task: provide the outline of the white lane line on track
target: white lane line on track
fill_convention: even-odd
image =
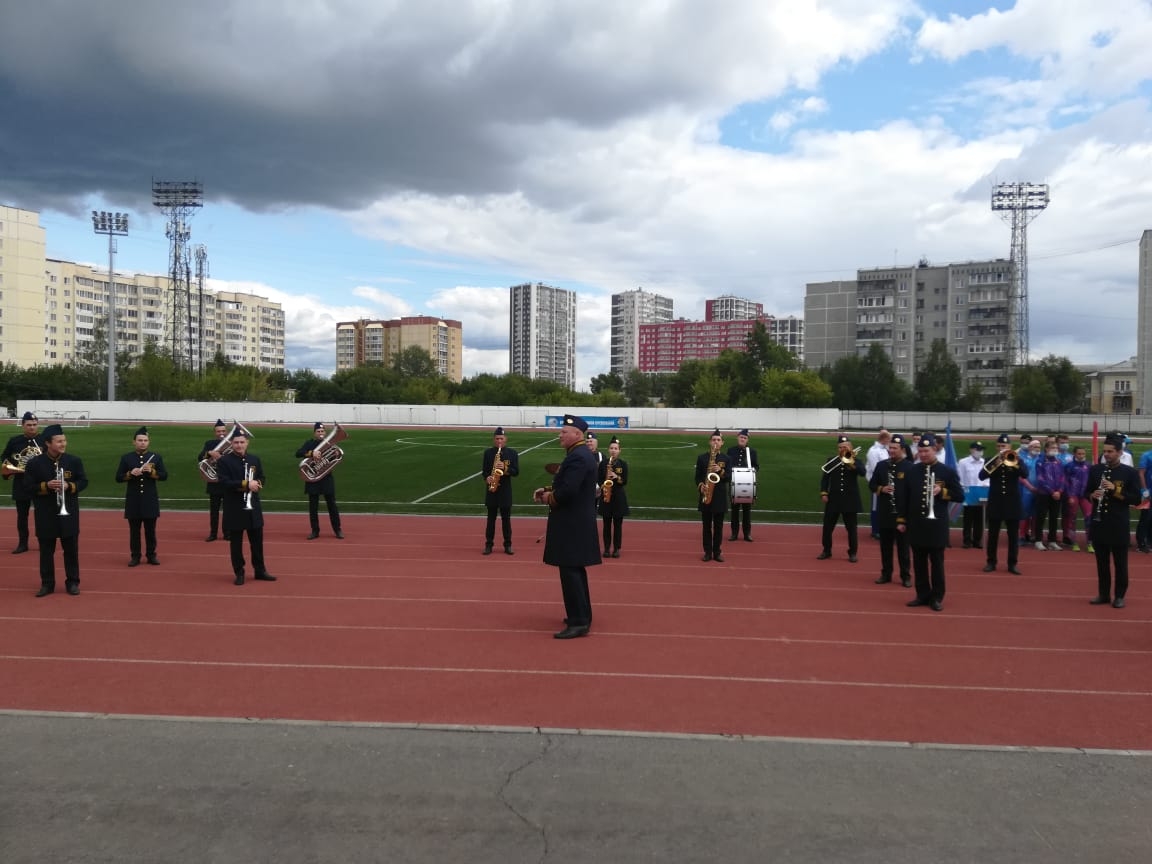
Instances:
[[[419,504],[446,491],[473,480],[480,476],[482,473],[478,471],[466,476],[462,479],[434,491],[409,503],[414,504]],[[555,439],[548,439],[524,450],[517,452],[520,454],[528,453],[549,443],[554,443]]]

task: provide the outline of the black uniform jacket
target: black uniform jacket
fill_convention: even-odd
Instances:
[[[78,493],[87,488],[88,482],[82,462],[78,457],[65,453],[60,456],[58,462],[52,459],[45,453],[30,460],[26,467],[24,478],[25,489],[32,499],[35,512],[35,534],[40,539],[75,537],[79,534],[79,504]],[[58,466],[63,469],[66,483],[65,505],[68,515],[59,517],[59,505],[57,492],[45,484],[57,478]]]
[[[695,473],[695,481],[697,489],[698,510],[703,513],[724,514],[729,508],[729,491],[731,463],[728,455],[722,452],[717,454],[716,459],[720,481],[714,486],[712,499],[709,505],[703,504],[703,497],[699,490],[699,484],[704,483],[708,475],[711,459],[710,451],[699,455],[696,462]]]
[[[908,471],[913,465],[912,461],[905,457],[895,462],[890,458],[877,463],[871,479],[868,484],[871,491],[877,494],[877,511],[881,518],[895,520],[899,514],[897,510],[898,489],[906,484]],[[882,486],[893,485],[897,490],[892,495],[878,491]]]
[[[1141,484],[1139,475],[1135,468],[1121,464],[1111,469],[1105,464],[1095,464],[1090,467],[1085,494],[1089,495],[1099,488],[1102,480],[1106,477],[1117,487],[1099,501],[1093,500],[1093,515],[1089,527],[1091,542],[1105,545],[1128,545],[1130,536],[1130,507],[1141,502]]]
[[[760,468],[756,448],[735,446],[728,449],[727,453],[731,468],[751,467],[756,470]]]
[[[136,520],[146,520],[159,518],[160,510],[157,482],[167,480],[168,475],[161,456],[150,451],[143,454],[133,451],[122,456],[117,470],[116,481],[127,484],[124,513],[125,519]],[[139,476],[133,477],[130,472],[148,461],[150,456],[153,473],[142,472]]]
[[[543,560],[548,565],[578,567],[602,563],[597,525],[595,492],[597,476],[596,456],[581,441],[569,449],[553,479],[552,490],[552,503],[549,511]]]
[[[1016,466],[1002,464],[990,474],[982,468],[979,474],[980,479],[989,479],[989,491],[986,509],[987,519],[1010,520],[1019,520],[1023,518],[1020,480],[1029,478],[1028,466],[1021,461]]]
[[[603,491],[603,484],[607,477],[610,464],[613,473],[617,475],[611,488],[610,500],[605,503],[602,490],[599,508],[600,515],[604,517],[623,517],[629,515],[630,511],[625,487],[628,481],[628,463],[624,460],[618,459],[613,462],[606,460],[600,462],[598,473],[598,481]]]
[[[218,439],[214,438],[205,442],[197,459],[197,463],[207,458],[207,454],[218,446],[223,439]],[[222,495],[224,490],[216,483],[210,482],[206,484],[206,490],[209,495],[216,496]]]
[[[216,464],[219,480],[218,484],[223,490],[223,511],[222,526],[225,531],[242,530],[246,528],[258,528],[264,526],[259,492],[250,493],[251,510],[246,509],[244,500],[247,487],[246,472],[249,467],[253,469],[253,478],[263,484],[265,477],[260,459],[249,452],[243,459],[234,453],[227,454],[219,459]]]
[[[319,481],[305,481],[304,492],[308,495],[322,495],[335,496],[334,469]],[[313,437],[304,442],[296,452],[296,458],[310,458],[316,445],[320,443],[320,439]]]
[[[39,435],[29,439],[22,433],[9,439],[0,458],[4,462],[11,464],[18,464],[20,454],[34,443],[43,452],[44,444]],[[17,473],[6,479],[12,481],[11,497],[15,500],[29,500],[30,496],[25,487],[20,474]]]
[[[835,467],[829,472],[821,472],[820,489],[821,493],[829,493],[825,512],[856,513],[861,511],[861,499],[858,478],[865,476],[866,468],[864,460],[856,458],[851,466],[837,460]]]
[[[501,460],[504,464],[505,472],[501,478],[497,491],[493,493],[487,490],[487,479],[491,475],[495,465],[497,448],[491,446],[483,453],[481,478],[485,484],[485,503],[487,507],[507,508],[512,506],[512,486],[511,479],[519,474],[518,454],[514,449],[507,447],[502,448],[500,455]]]
[[[912,464],[906,474],[905,482],[897,487],[898,524],[905,524],[910,545],[931,548],[943,548],[947,545],[950,523],[949,508],[952,503],[964,503],[965,491],[955,470],[940,461],[930,464],[917,462]],[[932,486],[942,485],[941,494],[932,495],[927,476],[929,469],[932,473]],[[930,511],[935,518],[927,518]]]

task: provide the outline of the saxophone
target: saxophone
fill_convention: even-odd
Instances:
[[[502,461],[502,447],[497,449],[494,460],[492,472],[487,479],[487,488],[490,493],[497,493],[502,479],[507,469],[507,464]]]
[[[610,459],[606,469],[606,478],[602,485],[601,483],[602,501],[607,504],[611,501],[612,493],[615,482],[613,475],[615,469],[616,459]]]
[[[715,486],[721,482],[721,476],[723,472],[723,467],[718,464],[717,459],[719,452],[719,445],[711,445],[706,481],[700,485],[702,500],[702,504],[706,506],[711,504],[714,494]]]

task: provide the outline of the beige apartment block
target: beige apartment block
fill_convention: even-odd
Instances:
[[[389,366],[397,354],[412,346],[419,347],[428,353],[440,374],[457,383],[462,382],[462,325],[460,321],[429,316],[410,316],[386,321],[362,319],[351,322],[339,322],[336,327],[336,370],[351,369],[363,366]]]
[[[38,213],[0,205],[0,361],[27,367],[45,362],[45,330],[49,305],[45,290],[45,230],[40,226]]]

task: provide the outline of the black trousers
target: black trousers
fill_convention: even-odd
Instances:
[[[623,516],[617,516],[611,517],[605,516],[603,519],[603,547],[605,551],[614,550],[619,550],[621,546]]]
[[[945,594],[944,548],[913,546],[912,552],[916,594],[917,598],[927,601],[934,600],[943,601]]]
[[[229,532],[231,561],[234,573],[238,575],[243,573],[246,565],[243,550],[243,540],[246,532],[248,536],[253,570],[253,574],[262,574],[267,572],[264,558],[263,543],[263,526],[240,529],[234,529]]]
[[[503,541],[504,546],[510,546],[512,541],[511,518],[510,520],[511,506],[503,507],[488,507],[485,535],[485,542],[487,546],[492,546],[495,538],[495,523],[498,512],[500,516]]]
[[[907,534],[896,530],[895,516],[880,515],[879,520],[879,529],[881,560],[881,578],[892,579],[894,566],[894,550],[896,562],[899,567],[899,578],[903,581],[909,581],[912,577],[910,550]]]
[[[583,566],[562,566],[558,567],[561,583],[566,615],[566,625],[571,626],[590,626],[592,621],[592,613],[588,583],[587,568]]]
[[[223,493],[221,489],[221,494],[210,494],[210,535],[217,536],[220,522],[220,516],[223,497]],[[229,533],[225,530],[225,537]]]
[[[1016,519],[1005,520],[989,517],[988,522],[988,538],[986,550],[986,559],[988,564],[996,567],[998,560],[998,552],[999,536],[1003,524],[1007,535],[1007,566],[1011,568],[1017,566],[1020,537],[1019,526],[1021,521]]]
[[[1125,598],[1129,582],[1128,569],[1128,558],[1129,548],[1127,543],[1121,545],[1103,544],[1099,542],[1093,542],[1097,567],[1098,583],[1098,595],[1105,598]],[[1115,579],[1115,590],[1113,595],[1111,590],[1113,572]],[[1110,558],[1112,566],[1112,572],[1110,572]]]
[[[40,577],[43,585],[55,587],[55,552],[58,537],[38,537],[40,561]],[[63,554],[66,584],[78,584],[80,580],[79,571],[78,542],[78,536],[59,538]]]
[[[981,546],[984,533],[984,517],[985,509],[983,505],[976,506],[964,506],[962,517],[963,542],[972,546]]]
[[[731,518],[731,535],[735,538],[742,523],[743,535],[746,538],[750,536],[752,504],[733,504]]]
[[[332,530],[336,532],[341,530],[340,516],[334,494],[323,494]],[[319,533],[319,494],[309,494],[309,519],[312,532]]]
[[[833,538],[833,530],[841,516],[848,535],[848,555],[856,555],[858,548],[857,521],[859,515],[854,512],[844,512],[832,511],[826,508],[823,519],[822,545],[825,552],[831,553]]]
[[[32,502],[31,500],[13,499],[16,506],[18,541],[18,545],[27,546],[29,541],[29,514]],[[22,482],[23,475],[15,475],[12,482]]]
[[[141,542],[140,535],[142,526],[144,532],[146,555],[151,556],[156,555],[156,519],[128,519],[129,531],[130,554],[132,559],[139,560],[141,556]]]
[[[1034,501],[1036,520],[1036,533],[1035,540],[1040,543],[1043,539],[1045,520],[1048,524],[1047,537],[1047,543],[1056,543],[1059,539],[1059,532],[1062,528],[1060,523],[1061,505],[1061,499],[1055,499],[1050,495],[1036,494]]]
[[[721,553],[725,514],[722,512],[718,513],[704,512],[701,514],[702,524],[702,543],[704,552],[714,556]]]

